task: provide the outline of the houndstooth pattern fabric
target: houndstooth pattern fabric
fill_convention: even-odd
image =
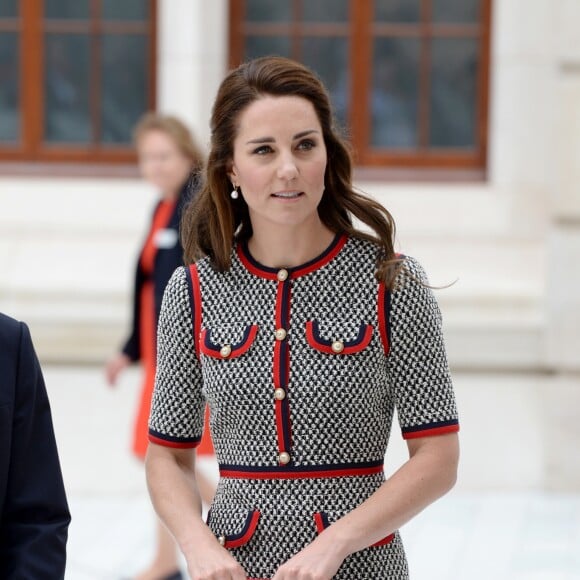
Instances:
[[[419,262],[408,255],[388,300],[385,314],[390,342],[387,356],[381,339],[379,285],[374,277],[378,248],[371,242],[350,237],[337,254],[311,271],[289,281],[287,341],[290,354],[286,397],[290,419],[285,425],[291,444],[289,469],[360,465],[384,459],[395,409],[404,436],[414,436],[457,425],[457,414],[443,340],[441,315],[432,291],[421,283],[428,280]],[[201,330],[209,332],[206,346],[218,352],[221,346],[243,344],[250,327],[257,326],[256,336],[243,354],[228,359],[204,354],[193,336],[191,290],[184,267],[175,272],[166,290],[158,330],[158,368],[149,427],[157,443],[198,441],[201,436],[205,403],[210,406],[210,428],[218,462],[223,466],[278,470],[280,421],[274,409],[276,307],[280,305],[280,283],[251,271],[234,250],[229,272],[215,272],[207,258],[196,263],[201,292]],[[313,513],[324,512],[331,524],[368,498],[385,479],[382,473],[373,475],[276,479],[221,478],[208,524],[217,536],[235,537],[243,532],[254,509],[260,513],[257,527],[242,545],[230,549],[250,578],[271,578],[278,566],[313,540],[316,535]],[[404,579],[409,577],[403,548],[398,532],[388,545],[370,547],[347,558],[335,577],[341,579]],[[307,326],[316,320],[319,343],[341,342],[354,345],[364,329],[370,328],[370,339],[347,354],[331,355],[308,337]]]
[[[294,480],[245,480],[224,478],[220,480],[209,516],[208,524],[216,536],[239,532],[250,509],[258,509],[261,518],[255,532],[247,543],[230,551],[251,578],[272,578],[281,562],[287,560],[313,541],[317,534],[313,513],[326,512],[330,525],[347,514],[353,506],[361,503],[374,491],[379,488],[384,479],[383,473],[372,476]],[[398,532],[392,541],[384,546],[371,547],[353,554],[347,558],[334,578],[338,580],[370,579],[375,580],[400,580],[408,577],[408,569],[401,539]],[[234,503],[228,498],[236,498]]]

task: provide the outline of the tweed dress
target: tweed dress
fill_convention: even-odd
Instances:
[[[210,408],[209,424],[221,475],[206,523],[214,534],[242,566],[249,579],[271,579],[279,566],[315,539],[322,531],[366,500],[385,480],[383,465],[395,409],[404,439],[458,431],[458,418],[443,340],[441,314],[432,291],[419,282],[428,280],[418,260],[406,255],[392,291],[374,278],[379,246],[362,239],[338,234],[324,253],[306,265],[278,270],[259,265],[242,242],[233,249],[231,269],[218,273],[207,258],[175,272],[166,289],[158,329],[158,366],[148,434],[153,443],[179,448],[196,447],[202,437],[205,402]],[[393,530],[384,539],[347,557],[334,577],[340,580],[381,579],[402,580],[408,578],[408,567],[399,531]]]

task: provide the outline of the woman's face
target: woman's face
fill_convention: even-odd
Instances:
[[[186,180],[191,170],[191,161],[185,156],[172,137],[161,130],[149,130],[140,137],[137,143],[137,149],[140,169],[144,179],[160,190],[164,196],[173,196],[177,194]]]
[[[238,122],[238,132],[234,142],[234,150],[232,168],[228,178],[241,189],[242,195],[248,206],[253,229],[266,225],[293,226],[303,225],[313,220],[318,220],[317,208],[323,195],[327,154],[321,127],[313,105],[305,98],[293,96],[265,96],[251,103],[240,115]]]

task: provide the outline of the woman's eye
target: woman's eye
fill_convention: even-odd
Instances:
[[[257,148],[253,151],[254,154],[263,155],[272,152],[272,148],[268,145],[264,145]]]
[[[311,150],[315,145],[314,141],[310,140],[304,140],[299,143],[298,148],[298,149],[305,150]]]

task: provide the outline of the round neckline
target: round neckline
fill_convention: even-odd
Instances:
[[[262,264],[252,256],[249,251],[247,241],[237,244],[236,249],[239,258],[244,267],[254,275],[271,280],[278,280],[278,273],[282,270],[288,271],[288,279],[295,279],[313,272],[327,264],[338,255],[346,243],[348,238],[346,234],[336,234],[329,246],[320,254],[313,259],[300,265],[293,267],[289,267],[273,268]]]

